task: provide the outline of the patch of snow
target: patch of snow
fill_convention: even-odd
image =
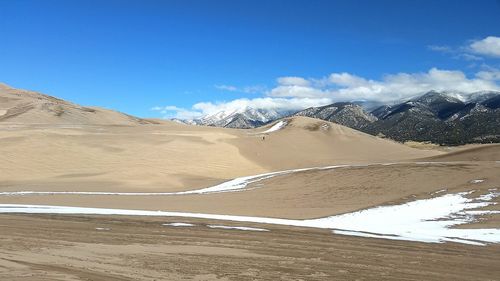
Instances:
[[[470,211],[464,211],[459,214],[470,215],[476,216],[487,215],[496,214],[500,214],[500,211],[493,210],[481,211],[477,210],[474,210]]]
[[[182,227],[191,227],[195,225],[193,224],[188,223],[184,223],[178,222],[180,223],[166,223],[161,225],[165,226]]]
[[[287,125],[287,122],[283,121],[279,121],[270,128],[267,130],[261,133],[264,134],[274,132],[279,130],[283,128]]]
[[[278,119],[284,115],[284,112],[278,112],[274,110],[256,109],[249,107],[244,107],[227,111],[223,110],[215,113],[202,116],[202,117],[190,120],[183,120],[183,122],[192,124],[203,125],[207,125],[223,127],[234,121],[237,116],[242,116],[244,119],[255,122],[256,121],[263,123]]]
[[[485,181],[484,179],[474,179],[476,180],[471,180],[470,183],[475,184],[481,183]]]
[[[475,221],[474,214],[463,216],[465,210],[488,206],[493,203],[487,201],[500,195],[500,193],[492,194],[488,197],[469,199],[465,197],[470,192],[464,192],[456,194],[449,194],[430,199],[418,200],[400,205],[379,207],[319,220],[328,220],[339,229],[360,232],[367,232],[379,235],[390,235],[400,237],[397,239],[438,243],[448,241],[464,243],[478,243],[477,241],[500,243],[500,229],[454,229],[453,226]],[[492,211],[482,211],[482,214],[488,214]],[[393,238],[383,237],[389,239]]]
[[[344,234],[389,239],[416,241],[434,243],[453,242],[480,245],[487,243],[500,243],[500,229],[456,229],[451,227],[476,221],[476,214],[472,210],[493,204],[490,200],[500,195],[499,191],[471,199],[465,196],[470,196],[473,192],[462,192],[455,194],[449,194],[429,199],[418,200],[399,205],[377,207],[345,214],[316,219],[299,220],[259,217],[224,215],[177,212],[113,209],[36,205],[0,204],[0,213],[60,214],[115,215],[152,216],[184,217],[270,224],[328,229],[332,229],[338,234]],[[480,211],[479,215],[491,214],[497,211]]]
[[[490,193],[482,195],[480,195],[477,199],[477,200],[482,201],[490,201],[499,195],[497,194],[499,193],[491,192]]]
[[[101,231],[108,231],[112,229],[110,228],[106,228],[99,227],[95,228],[96,230]]]
[[[393,235],[383,235],[379,234],[371,233],[356,231],[334,230],[333,229],[333,233],[343,235],[354,236],[372,238],[386,239],[393,240],[400,240],[405,241],[409,240],[404,237]],[[462,240],[459,242],[466,244],[474,245],[479,246],[484,246],[484,243],[466,240]],[[450,242],[456,242],[458,241],[447,240]]]
[[[215,225],[207,225],[207,227],[217,229],[230,229],[248,231],[258,231],[265,232],[263,231],[268,231],[270,230],[261,228],[245,227],[237,227],[233,226]]]
[[[447,191],[447,189],[442,189],[431,193],[431,195],[434,195],[442,193]]]

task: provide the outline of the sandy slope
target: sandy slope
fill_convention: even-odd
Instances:
[[[414,149],[396,142],[376,137],[333,123],[306,117],[296,117],[285,119],[288,123],[283,129],[267,134],[264,142],[259,134],[230,140],[230,142],[239,148],[241,154],[247,158],[259,164],[272,170],[344,163],[367,163],[401,161],[439,154],[438,151]],[[263,131],[267,128],[260,128],[252,131],[257,133]]]
[[[304,128],[288,127],[268,135],[264,142],[261,136],[248,131],[183,125],[169,122],[156,125],[124,126],[78,126],[44,125],[14,127],[0,123],[0,163],[2,169],[0,184],[3,189],[17,188],[39,190],[156,190],[161,191],[189,189],[210,185],[216,182],[236,177],[292,168],[322,166],[341,163],[382,162],[429,156],[439,152],[412,149],[400,144],[376,138],[329,123],[333,130],[325,131],[310,131]],[[305,120],[293,119],[313,123],[318,120]]]
[[[271,231],[264,232],[229,230],[207,228],[206,224],[222,224],[213,221],[178,218],[151,218],[51,216],[2,215],[0,233],[0,280],[25,281],[94,280],[119,281],[146,280],[198,280],[211,281],[300,280],[315,281],[338,280],[440,280],[498,280],[500,269],[498,255],[500,251],[500,245],[481,247],[453,243],[441,244],[432,244],[352,237],[333,234],[329,231],[275,226],[234,223],[223,223],[228,225],[263,227]],[[195,227],[171,227],[161,225],[168,222],[191,222]]]
[[[5,112],[0,118],[0,190],[24,189],[35,190],[115,190],[127,191],[155,190],[162,191],[183,190],[210,185],[230,178],[292,168],[330,165],[338,163],[365,163],[395,161],[432,156],[441,152],[414,149],[398,143],[381,139],[332,123],[301,117],[288,120],[288,125],[280,130],[266,134],[265,141],[260,133],[267,129],[239,130],[183,125],[167,121],[143,120],[112,111],[98,109],[91,111],[84,107],[34,92],[12,89],[2,85],[0,89],[0,108]]]
[[[219,129],[210,129],[199,127],[183,126],[172,123],[167,125],[117,126],[84,126],[64,128],[49,126],[24,127],[12,129],[0,126],[0,140],[3,144],[0,148],[0,165],[4,167],[0,177],[0,181],[5,189],[14,186],[26,189],[94,190],[173,190],[208,185],[220,180],[234,177],[250,172],[263,173],[264,169],[240,155],[237,148],[229,144],[224,140],[236,137]]]
[[[444,154],[431,157],[427,158],[430,160],[437,161],[500,161],[500,144],[487,144],[485,145],[473,145],[469,147],[467,146],[464,148]]]
[[[401,164],[397,165],[344,168],[332,170],[302,172],[288,175],[279,176],[250,185],[248,190],[238,192],[218,193],[199,195],[151,196],[87,195],[50,195],[4,196],[0,197],[0,203],[53,205],[126,209],[175,211],[186,212],[299,219],[309,219],[351,212],[385,204],[395,204],[422,198],[431,198],[433,193],[440,191],[440,195],[448,193],[455,193],[474,189],[486,194],[489,188],[497,187],[500,182],[500,164],[450,163],[448,164]],[[470,183],[475,179],[484,179],[483,183]]]
[[[82,106],[47,95],[31,91],[15,89],[0,83],[0,122],[12,124],[48,124],[52,125],[61,124],[84,124],[89,125],[93,124],[116,125],[131,125],[152,123],[149,121],[114,111],[96,107],[88,107]]]

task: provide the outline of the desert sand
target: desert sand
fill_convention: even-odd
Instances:
[[[309,219],[351,212],[384,204],[393,204],[421,198],[429,198],[435,192],[445,189],[447,193],[459,192],[474,189],[486,192],[489,188],[496,187],[500,180],[500,164],[455,163],[439,164],[402,164],[387,166],[378,165],[367,167],[340,168],[332,170],[300,172],[288,175],[279,176],[250,185],[248,190],[240,192],[163,196],[77,195],[48,195],[4,196],[0,197],[0,204],[31,204],[88,207],[147,210],[155,210],[217,214],[239,215],[299,219]],[[475,179],[484,179],[484,182],[476,184],[470,183]]]
[[[243,224],[245,226],[264,227],[270,231],[264,232],[215,229],[207,228],[206,224],[222,224],[216,221],[179,219],[71,216],[2,215],[0,233],[1,242],[0,279],[17,281],[90,280],[122,281],[127,280],[242,280],[246,281],[261,280],[462,280],[497,280],[500,273],[498,257],[500,250],[498,245],[482,247],[451,243],[443,244],[433,244],[353,237],[333,234],[329,231],[322,230]],[[192,227],[171,227],[162,225],[170,222],[189,222],[196,225]],[[227,222],[223,225],[242,225]]]
[[[290,119],[286,127],[278,131],[269,133],[263,142],[261,133],[267,129],[237,130],[185,125],[169,121],[156,121],[134,118],[107,110],[89,112],[83,107],[40,94],[26,91],[0,89],[1,96],[8,101],[0,103],[0,107],[8,112],[0,122],[0,164],[3,168],[0,177],[0,185],[3,189],[20,188],[34,190],[119,190],[142,191],[146,190],[169,191],[187,190],[212,184],[236,177],[289,169],[352,163],[365,163],[397,161],[433,156],[442,153],[434,150],[419,150],[391,141],[378,138],[332,123],[303,117]],[[63,108],[61,114],[52,111],[53,107]],[[26,111],[16,112],[18,107],[24,107]]]
[[[180,192],[212,186],[234,178],[291,169],[337,165],[350,165],[333,169],[311,170],[284,174],[256,182],[236,192],[202,194],[126,196],[114,195],[28,195],[0,195],[0,204],[26,204],[171,211],[294,219],[310,219],[348,213],[373,207],[397,204],[465,191],[485,194],[500,187],[500,145],[478,145],[457,149],[433,148],[419,149],[369,135],[333,123],[303,117],[285,118],[286,125],[276,131],[263,133],[274,125],[250,130],[227,129],[187,125],[169,121],[141,119],[105,109],[85,107],[37,93],[0,86],[0,193],[24,191],[123,192]],[[0,214],[0,280],[402,280],[496,280],[500,274],[499,245],[475,246],[454,243],[434,244],[335,235],[329,230],[200,219],[111,216]],[[500,228],[498,214],[489,214],[474,223],[459,226],[463,228]],[[206,227],[213,224],[263,228],[270,231],[247,231]],[[178,227],[162,225],[177,222],[190,223],[195,226]],[[480,210],[500,211],[497,203]],[[492,202],[500,203],[497,196]]]

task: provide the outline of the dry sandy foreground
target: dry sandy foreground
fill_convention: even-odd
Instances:
[[[500,275],[499,245],[480,247],[453,243],[433,244],[364,238],[336,235],[326,230],[281,227],[269,225],[253,225],[246,222],[245,226],[264,227],[271,231],[265,232],[232,230],[207,228],[207,225],[235,225],[234,223],[180,218],[146,218],[71,216],[1,215],[0,220],[0,280],[157,280],[475,280],[497,280]],[[192,227],[175,227],[161,225],[170,222],[188,222],[196,225]]]
[[[318,218],[389,204],[396,204],[443,194],[475,190],[482,195],[500,186],[500,145],[480,146],[445,154],[441,151],[416,149],[361,133],[335,124],[306,118],[292,118],[284,129],[262,136],[259,129],[251,131],[196,127],[170,123],[137,126],[41,125],[0,124],[0,192],[32,190],[38,191],[162,192],[183,191],[206,187],[238,177],[288,169],[343,164],[391,163],[391,165],[374,165],[301,172],[278,176],[258,182],[239,192],[173,196],[57,195],[0,196],[0,204],[32,204],[172,211],[298,219]],[[497,243],[482,247],[452,243],[436,244],[352,237],[332,234],[331,230],[181,218],[63,215],[18,215],[0,214],[0,280],[497,280],[500,275],[500,247]],[[488,215],[477,223],[461,227],[479,227],[500,228],[498,215]],[[231,225],[264,228],[270,231],[245,231],[230,229],[211,229],[207,225]],[[170,222],[193,223],[193,227],[177,227],[161,225]],[[487,210],[498,210],[498,204],[489,206]]]

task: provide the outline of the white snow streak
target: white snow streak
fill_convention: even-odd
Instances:
[[[189,227],[194,226],[194,224],[186,223],[178,222],[180,223],[166,223],[161,225],[165,226],[182,227]]]
[[[343,167],[366,166],[364,165],[334,165],[336,166],[317,167],[296,169],[273,172],[250,176],[236,178],[211,187],[194,190],[175,192],[111,192],[89,191],[88,192],[82,191],[10,191],[0,192],[0,196],[19,196],[42,195],[109,195],[132,196],[160,196],[179,195],[202,194],[239,191],[246,188],[250,184],[274,177],[276,176],[289,174],[299,172],[315,170],[325,170]]]
[[[471,180],[470,183],[475,184],[481,183],[484,182],[484,179],[474,179],[476,180]]]
[[[450,227],[475,221],[477,220],[476,216],[480,215],[496,213],[496,211],[477,211],[471,210],[493,204],[490,200],[500,196],[500,192],[493,192],[471,199],[466,197],[474,192],[465,192],[454,194],[449,194],[433,198],[413,201],[405,204],[390,206],[383,206],[345,214],[316,219],[300,220],[258,217],[208,214],[177,212],[112,209],[33,205],[0,204],[0,213],[60,214],[116,215],[153,216],[184,217],[271,224],[304,227],[331,229],[338,234],[362,236],[368,237],[433,243],[454,242],[476,245],[483,245],[487,243],[500,243],[500,229],[458,229]]]
[[[246,227],[237,227],[233,226],[215,225],[207,225],[207,227],[217,229],[239,230],[248,231],[258,231],[265,232],[270,231],[267,229],[260,228]]]
[[[0,196],[22,196],[45,195],[93,195],[138,196],[166,196],[179,195],[202,194],[229,192],[241,191],[246,189],[248,185],[254,183],[277,176],[290,174],[300,172],[319,170],[327,170],[339,168],[350,168],[376,166],[387,166],[399,164],[421,164],[432,165],[450,164],[453,162],[403,162],[399,163],[376,163],[372,164],[336,165],[320,167],[315,167],[295,169],[272,172],[255,175],[236,178],[210,187],[200,189],[176,192],[117,192],[95,191],[8,191],[0,192]]]
[[[447,191],[447,189],[442,189],[431,193],[431,195],[436,195]]]
[[[267,130],[261,133],[264,134],[274,132],[279,130],[283,128],[287,125],[287,122],[283,121],[279,121],[270,128]]]

